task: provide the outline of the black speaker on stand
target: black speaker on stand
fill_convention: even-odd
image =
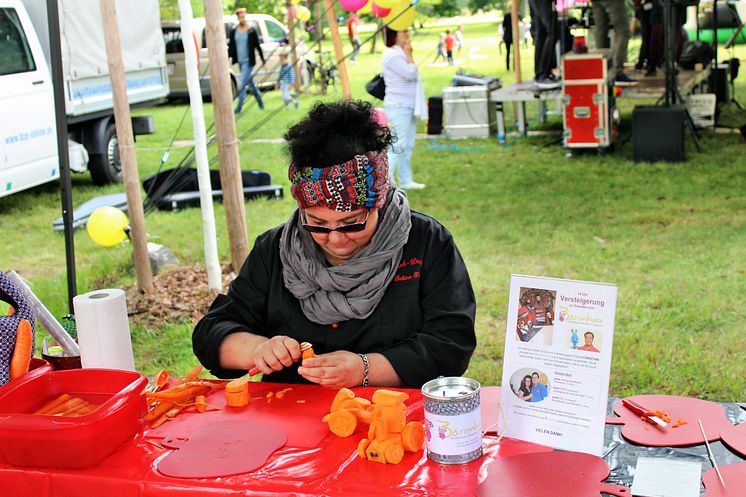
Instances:
[[[655,162],[659,161],[680,162],[685,161],[685,149],[684,134],[686,127],[690,130],[697,150],[700,151],[698,136],[691,117],[679,92],[676,79],[677,75],[676,60],[676,33],[682,29],[678,17],[673,15],[673,4],[675,3],[681,8],[694,4],[691,0],[663,0],[665,67],[665,92],[660,106],[636,106],[633,111],[633,160],[637,162]]]

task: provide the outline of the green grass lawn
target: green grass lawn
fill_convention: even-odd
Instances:
[[[741,135],[703,133],[701,154],[688,144],[688,161],[678,164],[638,164],[631,162],[630,126],[632,103],[622,100],[622,135],[615,152],[599,158],[593,151],[568,158],[555,135],[511,139],[500,145],[495,138],[452,141],[443,138],[419,140],[414,153],[414,176],[428,188],[408,194],[413,208],[436,217],[453,233],[468,266],[478,299],[477,326],[479,345],[466,375],[488,384],[500,383],[510,273],[610,282],[619,286],[610,391],[615,396],[648,393],[682,394],[723,401],[743,401],[746,390],[746,355],[741,334],[746,332],[746,162]],[[0,269],[16,269],[31,282],[35,291],[57,316],[66,313],[64,237],[52,231],[51,222],[61,215],[57,184],[48,184],[0,200]],[[240,143],[242,169],[264,169],[286,190],[282,201],[257,200],[245,204],[250,242],[263,231],[285,221],[294,205],[287,189],[287,163],[283,145],[275,140],[321,96],[306,94],[300,110],[282,110]],[[191,324],[165,322],[157,328],[132,327],[137,369],[149,374],[163,367],[182,375],[197,361],[191,354]],[[135,283],[129,244],[107,249],[95,245],[82,230],[75,235],[79,293],[102,287],[128,287]],[[189,114],[177,135],[175,130],[188,107],[183,101],[134,112],[155,116],[157,134],[138,137],[137,154],[141,179],[157,170],[164,151],[175,138],[168,166],[175,165],[190,148],[181,142],[193,139]],[[145,220],[150,238],[169,247],[184,265],[203,261],[202,229],[199,209],[149,213]],[[497,24],[465,24],[466,46],[459,69],[501,77],[507,85],[515,79],[504,70],[504,56],[497,52]],[[438,28],[420,30],[414,39],[415,58],[420,62],[427,95],[437,95],[450,82],[456,67],[428,65],[434,57]],[[368,98],[362,87],[380,68],[380,54],[369,54],[365,45],[356,64],[348,66],[355,98]],[[253,102],[237,122],[240,135],[281,104],[279,92],[264,94],[268,109],[261,113]],[[75,206],[97,195],[122,191],[121,185],[95,189],[87,175],[76,175],[73,180]],[[223,205],[215,205],[221,262],[230,260]],[[533,47],[522,53],[524,75],[532,75]],[[558,131],[562,125],[555,115],[543,128]],[[341,92],[333,87],[325,99],[339,99]],[[740,82],[736,93],[746,101],[746,87]],[[205,106],[209,124],[213,108]]]

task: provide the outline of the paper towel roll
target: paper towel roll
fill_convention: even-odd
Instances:
[[[134,359],[132,347],[125,295],[121,289],[102,289],[74,297],[73,301],[82,367],[87,368],[104,368],[135,371]]]

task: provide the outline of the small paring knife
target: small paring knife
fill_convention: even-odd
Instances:
[[[628,399],[622,399],[622,404],[633,412],[637,414],[645,417],[656,424],[661,427],[666,427],[668,423],[663,420],[660,417],[656,416],[654,412],[647,409],[633,401]]]

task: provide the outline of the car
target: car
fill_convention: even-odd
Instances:
[[[265,14],[247,14],[246,18],[257,31],[265,58],[267,62],[264,68],[255,65],[254,82],[261,88],[272,88],[278,76],[280,68],[279,55],[284,50],[290,50],[280,44],[287,40],[288,28],[273,17]],[[180,21],[162,21],[161,25],[166,49],[166,59],[168,66],[169,80],[171,91],[168,98],[182,98],[188,96],[184,53]],[[203,97],[207,99],[211,97],[209,62],[204,18],[193,18],[193,42],[198,46],[200,83]],[[303,84],[309,83],[310,75],[307,68],[313,66],[313,53],[308,49],[300,39],[295,46]],[[234,97],[238,94],[239,66],[236,62],[230,66],[230,74]],[[237,24],[236,16],[224,16],[226,39]]]

